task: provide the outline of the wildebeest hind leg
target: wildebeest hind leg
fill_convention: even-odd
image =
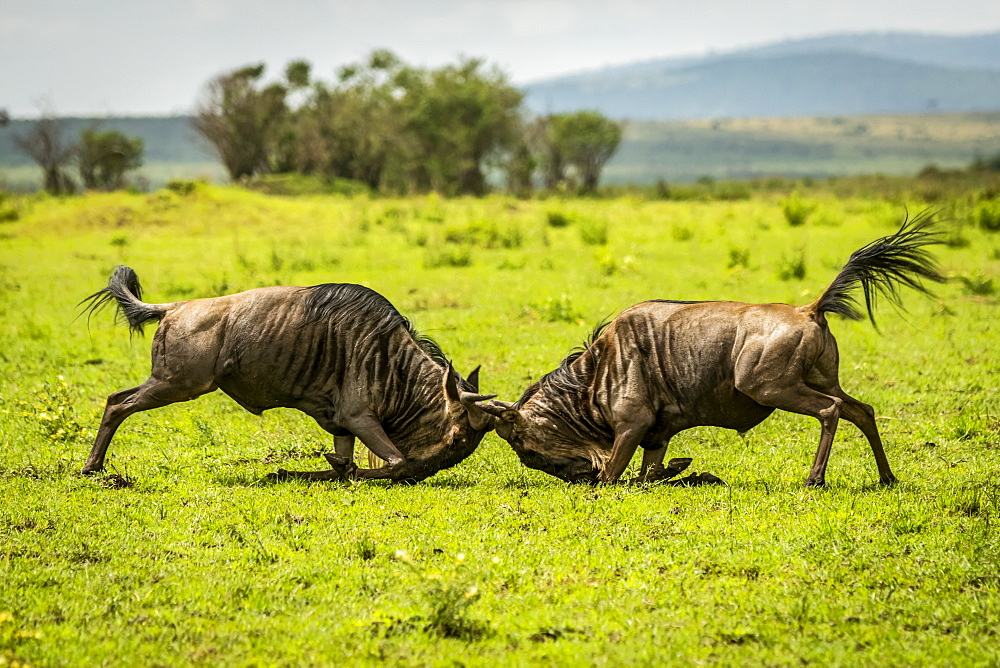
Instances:
[[[841,416],[857,426],[868,440],[876,462],[881,482],[885,484],[891,484],[896,482],[896,478],[892,472],[885,453],[875,419],[875,412],[871,406],[852,397],[840,388],[836,388],[832,393],[844,401],[841,407]]]
[[[804,486],[821,486],[825,484],[825,474],[843,403],[842,399],[822,393],[809,387],[801,381],[791,386],[774,385],[751,388],[736,387],[762,405],[810,416],[816,418],[821,423],[821,437],[810,473]]]
[[[211,384],[201,388],[181,387],[174,386],[164,381],[151,377],[141,385],[114,393],[108,397],[106,406],[94,445],[81,473],[88,474],[103,470],[106,453],[111,441],[117,430],[124,420],[135,413],[165,406],[176,402],[189,400],[215,389]]]

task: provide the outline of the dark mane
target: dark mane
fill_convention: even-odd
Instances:
[[[368,328],[367,336],[378,338],[388,334],[400,326],[404,327],[418,346],[439,366],[447,366],[449,362],[439,345],[429,337],[419,333],[408,319],[401,315],[395,307],[382,295],[364,286],[346,283],[342,284],[329,283],[303,288],[308,293],[306,303],[309,316],[317,320],[334,320],[350,322]]]
[[[611,322],[611,318],[604,318],[593,330],[586,340],[579,346],[575,348],[562,360],[557,368],[544,376],[538,381],[529,387],[515,404],[515,408],[519,409],[544,385],[552,385],[558,391],[579,391],[589,385],[589,379],[579,377],[569,368],[570,364],[589,351],[594,357],[595,364],[599,353],[594,347],[595,342]]]
[[[660,303],[679,304],[684,305],[710,303],[715,303],[715,300],[696,300],[692,301],[682,300],[658,299],[646,300],[650,302]]]

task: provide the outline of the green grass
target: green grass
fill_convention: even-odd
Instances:
[[[350,281],[376,288],[442,346],[463,373],[483,364],[482,389],[511,401],[581,341],[597,321],[645,298],[807,302],[817,297],[853,250],[894,230],[909,203],[803,194],[815,208],[801,226],[788,225],[780,195],[729,202],[650,202],[635,198],[587,200],[287,198],[202,186],[191,191],[18,200],[18,220],[0,224],[0,663],[43,665],[445,665],[464,664],[995,665],[1000,661],[997,622],[1000,617],[1000,407],[996,392],[1000,363],[997,296],[956,281],[937,288],[935,300],[905,293],[908,315],[882,308],[879,335],[869,324],[830,319],[841,350],[844,389],[874,406],[899,485],[882,489],[867,443],[850,424],[841,424],[824,490],[802,489],[820,433],[815,420],[778,413],[744,437],[718,429],[694,429],[675,438],[670,451],[729,481],[728,488],[578,487],[526,469],[494,434],[467,461],[418,485],[259,483],[276,468],[322,468],[332,441],[300,412],[279,410],[255,418],[219,394],[137,415],[124,423],[109,452],[112,476],[79,477],[107,393],[140,383],[148,374],[149,338],[133,338],[106,313],[75,320],[77,301],[104,285],[113,265],[124,262],[136,269],[152,302],[216,295],[263,285]],[[937,249],[945,273],[985,284],[1000,277],[1000,236],[971,222],[972,205],[955,201],[966,243]],[[551,226],[553,210],[570,224]]]

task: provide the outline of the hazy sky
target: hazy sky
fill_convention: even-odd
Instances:
[[[271,75],[278,76],[289,61],[303,58],[312,63],[315,76],[330,81],[337,66],[359,60],[374,48],[389,47],[410,64],[436,66],[456,61],[459,55],[482,57],[503,67],[517,84],[554,75],[667,56],[695,55],[782,40],[848,31],[910,31],[963,34],[1000,31],[1000,0],[742,0],[659,2],[644,0],[571,1],[567,0],[349,0],[173,0],[0,0],[0,106],[16,116],[36,116],[43,107],[61,115],[165,114],[190,111],[209,78],[242,65],[265,62]]]

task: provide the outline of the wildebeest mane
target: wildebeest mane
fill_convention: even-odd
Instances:
[[[570,364],[589,351],[596,357],[597,353],[593,344],[611,323],[611,318],[606,318],[597,324],[585,341],[579,346],[575,348],[562,360],[557,368],[544,376],[538,381],[529,387],[515,404],[515,408],[520,408],[544,385],[552,385],[555,391],[577,391],[589,386],[589,379],[581,377],[568,368]]]
[[[438,365],[444,367],[448,365],[449,361],[437,343],[428,336],[419,333],[408,319],[401,315],[387,299],[378,293],[364,286],[346,283],[326,283],[302,289],[308,292],[306,304],[309,316],[317,320],[337,320],[363,322],[371,329],[365,334],[376,339],[391,333],[399,326],[403,326],[420,348]]]

